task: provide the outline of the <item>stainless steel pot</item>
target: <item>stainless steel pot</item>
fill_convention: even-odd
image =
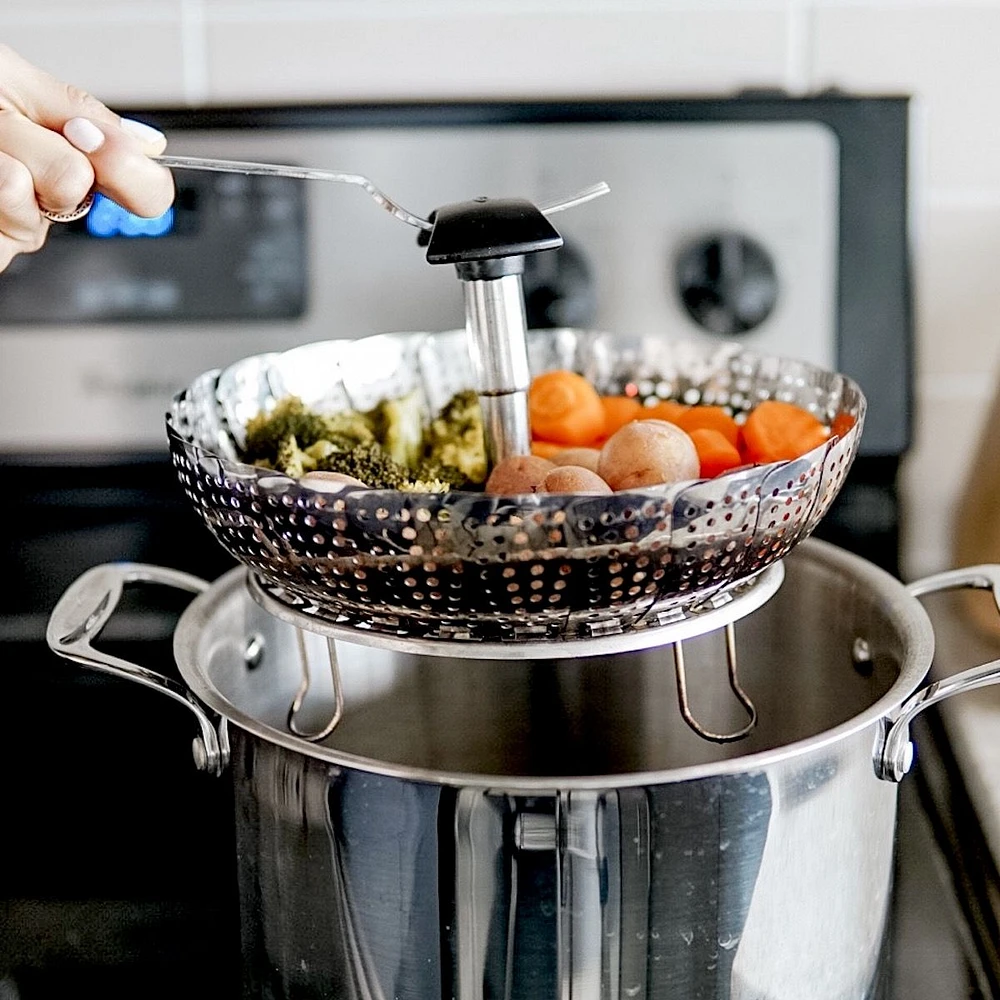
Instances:
[[[702,740],[681,720],[664,647],[600,656],[601,640],[575,645],[573,658],[527,659],[521,647],[495,658],[407,652],[379,635],[357,643],[327,640],[339,666],[339,685],[327,680],[327,641],[266,613],[250,596],[242,567],[210,585],[171,570],[123,565],[98,567],[75,582],[52,614],[47,637],[55,652],[91,667],[121,674],[170,694],[198,716],[197,761],[209,771],[231,770],[235,785],[247,995],[260,997],[642,1000],[854,1000],[881,995],[898,782],[910,765],[908,722],[920,710],[951,694],[1000,681],[1000,660],[921,689],[934,650],[931,625],[915,596],[957,586],[988,588],[1000,599],[1000,567],[978,567],[936,576],[908,588],[857,556],[811,540],[784,558],[785,583],[767,603],[736,623],[742,682],[758,707],[759,723],[743,742],[719,744]],[[91,648],[126,583],[140,580],[170,583],[198,593],[174,633],[175,657],[188,688]],[[740,711],[730,694],[717,634],[687,641],[688,698],[713,725],[732,726]],[[319,743],[295,736],[287,726],[290,703],[317,726],[342,707],[339,725]]]

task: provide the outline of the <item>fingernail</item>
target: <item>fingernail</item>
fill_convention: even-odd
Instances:
[[[144,143],[157,143],[165,140],[164,134],[160,131],[140,121],[127,118],[122,118],[120,123],[122,128],[127,132]]]
[[[77,117],[66,122],[63,128],[63,134],[75,147],[86,153],[92,153],[101,147],[105,140],[103,132],[91,121],[81,117]]]

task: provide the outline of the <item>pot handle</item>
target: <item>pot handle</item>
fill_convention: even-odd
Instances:
[[[912,765],[913,747],[909,737],[909,725],[913,718],[929,707],[957,694],[1000,683],[1000,658],[961,672],[925,687],[911,696],[901,707],[898,715],[888,728],[881,754],[877,757],[876,772],[881,779],[899,782]],[[1000,613],[1000,565],[980,565],[946,571],[915,582],[906,588],[914,598],[947,590],[966,588],[991,590]]]
[[[199,578],[176,570],[144,564],[122,562],[99,565],[87,571],[66,590],[51,613],[46,630],[46,640],[51,650],[60,656],[89,668],[109,673],[157,690],[186,706],[197,718],[201,734],[194,739],[192,747],[195,764],[199,769],[219,776],[229,761],[229,745],[226,719],[221,720],[218,729],[185,686],[152,670],[96,649],[92,646],[118,606],[126,585],[137,583],[163,584],[196,594],[206,590],[210,584]]]

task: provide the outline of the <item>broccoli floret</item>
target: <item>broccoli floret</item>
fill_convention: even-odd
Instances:
[[[358,411],[348,410],[327,415],[322,418],[324,426],[323,434],[315,443],[328,442],[340,450],[348,450],[359,444],[375,442],[376,438],[372,420],[369,414]]]
[[[258,414],[247,423],[245,457],[249,461],[264,460],[278,465],[277,455],[279,448],[289,435],[294,436],[298,447],[304,450],[321,441],[327,441],[341,450],[346,450],[360,443],[374,440],[374,432],[369,417],[353,410],[327,415],[318,414],[307,408],[299,397],[287,396],[278,401],[272,411]]]
[[[486,477],[486,457],[482,418],[478,397],[474,391],[466,390],[455,394],[431,423],[426,436],[426,455],[429,460],[443,466],[458,470],[464,481],[470,484],[482,484]]]
[[[278,445],[275,461],[275,467],[292,478],[299,478],[307,472],[316,469],[316,460],[299,448],[295,434],[289,433],[282,438]]]
[[[374,489],[399,489],[411,476],[410,472],[391,458],[377,442],[355,445],[347,451],[330,453],[319,462],[319,468],[352,476]]]
[[[422,456],[425,416],[422,395],[418,390],[413,390],[405,396],[381,401],[368,415],[374,427],[375,435],[388,455],[396,462],[405,467],[414,467]]]
[[[323,439],[303,449],[307,455],[315,461],[318,468],[326,467],[322,464],[332,455],[348,450],[337,446],[329,440]]]
[[[358,445],[346,452],[332,452],[317,462],[320,469],[342,473],[352,476],[374,489],[390,489],[408,492],[446,492],[463,483],[461,475],[457,470],[446,470],[437,464],[421,462],[415,469],[406,467],[392,459],[378,443]]]
[[[298,397],[288,396],[278,401],[269,413],[261,412],[249,420],[246,427],[246,453],[249,458],[276,458],[280,446],[290,435],[295,437],[296,441],[308,445],[322,437],[322,418],[307,409]]]
[[[443,493],[448,492],[453,488],[450,482],[444,481],[437,479],[428,480],[420,479],[406,481],[400,484],[399,489],[403,492],[426,493]]]
[[[485,445],[478,398],[473,391],[458,392],[424,431],[422,394],[417,390],[400,399],[384,401],[367,413],[349,410],[323,416],[308,409],[298,397],[290,396],[279,401],[270,413],[257,415],[246,425],[247,443],[243,459],[263,467],[277,469],[295,478],[317,469],[349,474],[374,488],[422,492],[441,492],[481,485],[486,475]]]
[[[434,458],[423,458],[412,471],[411,478],[418,481],[448,483],[451,489],[465,489],[471,485],[469,480],[459,468],[443,464]]]

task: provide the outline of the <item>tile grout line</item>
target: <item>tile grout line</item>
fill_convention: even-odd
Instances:
[[[810,92],[813,76],[813,32],[814,28],[811,5],[808,0],[787,0],[786,7],[785,70],[785,87],[790,94],[798,96]]]
[[[182,87],[185,101],[190,107],[205,104],[209,95],[209,72],[207,30],[204,0],[181,0]]]

